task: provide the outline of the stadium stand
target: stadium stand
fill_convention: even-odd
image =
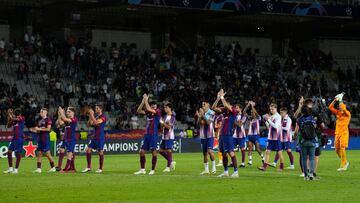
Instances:
[[[150,50],[140,53],[136,50],[136,45],[113,47],[109,50],[101,50],[91,46],[91,40],[81,40],[75,44],[70,44],[52,39],[45,39],[38,35],[33,36],[24,36],[25,41],[21,43],[14,42],[8,44],[0,60],[4,61],[0,64],[1,78],[4,84],[1,110],[4,118],[6,109],[10,106],[23,104],[25,108],[37,108],[43,106],[55,107],[59,105],[77,107],[84,119],[84,110],[90,105],[100,101],[104,103],[110,118],[109,125],[111,129],[116,127],[127,128],[138,128],[144,125],[143,121],[134,116],[135,103],[143,93],[151,93],[155,100],[174,102],[178,119],[181,121],[180,126],[186,128],[186,124],[192,123],[192,117],[201,100],[214,100],[208,95],[215,95],[216,90],[222,87],[227,90],[233,102],[255,100],[261,113],[266,112],[268,102],[276,102],[281,106],[287,106],[292,113],[296,107],[299,95],[319,95],[318,85],[323,96],[329,100],[335,92],[345,91],[351,104],[350,108],[355,118],[352,125],[358,125],[358,118],[359,106],[357,102],[360,94],[359,89],[359,60],[355,58],[337,58],[318,50],[306,51],[301,49],[289,51],[288,57],[282,58],[275,56],[260,56],[255,49],[241,47],[241,44],[235,42],[224,46],[219,43],[214,46],[208,45],[187,50],[177,48],[172,44],[165,49],[159,50]],[[87,129],[83,121],[78,129]],[[304,87],[300,84],[309,84]]]

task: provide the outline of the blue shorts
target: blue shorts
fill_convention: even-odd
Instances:
[[[172,149],[174,140],[172,139],[168,140],[162,140],[160,145],[160,149]]]
[[[291,149],[291,142],[287,141],[289,142],[281,142],[281,146],[282,150],[286,150]]]
[[[58,144],[59,146],[59,148],[66,149],[67,144],[65,140],[60,140],[62,141]]]
[[[268,140],[267,146],[266,148],[267,150],[276,151],[281,151],[281,144],[279,140]]]
[[[105,140],[103,139],[98,140],[94,139],[90,140],[90,141],[88,145],[89,148],[96,149],[99,151],[103,150],[105,144]]]
[[[249,141],[250,142],[254,144],[259,143],[260,136],[258,135],[248,135],[247,137]]]
[[[156,150],[157,148],[157,144],[158,136],[156,135],[144,135],[143,142],[141,148],[142,149],[146,151],[152,150]]]
[[[214,143],[214,139],[213,137],[211,138],[201,139],[201,144],[203,153],[207,152],[208,150],[212,150],[213,148]]]
[[[233,138],[234,147],[239,146],[239,148],[244,148],[245,146],[245,137],[243,138]]]
[[[44,152],[46,152],[50,150],[50,141],[48,140],[44,141],[40,141],[38,142],[37,151]]]
[[[17,152],[22,153],[23,149],[23,139],[20,139],[16,140],[12,140],[9,145],[8,147],[8,151],[9,150],[13,151],[17,153]]]
[[[66,146],[67,152],[72,152],[73,154],[76,142],[74,141],[68,141],[67,143],[66,141]]]
[[[225,136],[220,136],[219,147],[219,151],[223,153],[228,152],[233,152],[234,150],[233,138],[232,135],[229,135]]]

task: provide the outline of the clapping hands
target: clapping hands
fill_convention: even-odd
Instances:
[[[223,89],[219,89],[221,90],[217,93],[217,97],[220,98],[225,96],[226,95],[226,91],[225,93]]]

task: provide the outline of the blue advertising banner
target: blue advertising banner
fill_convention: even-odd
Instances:
[[[133,154],[138,153],[142,145],[142,138],[138,138],[134,139],[122,139],[106,140],[104,148],[104,152],[108,154]],[[200,152],[201,148],[200,144],[194,139],[189,139],[175,138],[173,145],[173,152],[177,153],[196,152]],[[89,140],[77,140],[75,147],[75,154],[85,154],[85,151],[89,143]],[[61,141],[56,141],[56,151],[58,151],[61,145]],[[160,146],[161,140],[159,138],[157,145],[158,150]],[[96,150],[93,151],[96,152]]]
[[[349,145],[348,150],[360,150],[360,137],[350,137],[349,140]],[[323,148],[323,150],[334,150],[334,137],[328,137],[328,143]],[[267,138],[260,138],[260,147],[264,149],[266,146]],[[292,149],[295,150],[296,144],[296,142],[293,142],[292,145]]]
[[[147,5],[165,7],[191,8],[194,9],[203,9],[217,11],[233,11],[245,13],[267,13],[286,14],[290,14],[302,16],[320,16],[324,17],[328,16],[335,17],[353,17],[358,16],[360,7],[356,7],[352,5],[323,4],[319,2],[307,3],[285,2],[275,1],[253,0],[155,0],[128,0],[127,3],[131,5]]]

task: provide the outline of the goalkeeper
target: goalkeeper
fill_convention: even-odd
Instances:
[[[343,97],[345,93],[340,93],[342,94],[338,94],[329,106],[330,111],[336,116],[335,138],[335,146],[336,152],[341,161],[341,164],[339,169],[336,170],[340,171],[344,171],[348,169],[349,163],[346,158],[346,153],[345,151],[348,146],[349,135],[349,131],[348,127],[350,122],[351,117],[351,113],[346,109],[346,105],[343,102]],[[337,108],[333,107],[338,101],[339,107]]]

